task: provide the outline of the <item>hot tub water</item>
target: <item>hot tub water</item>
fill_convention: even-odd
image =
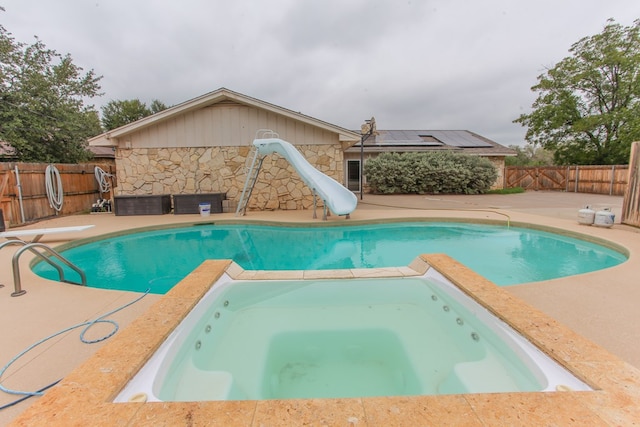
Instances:
[[[322,398],[522,391],[550,391],[560,387],[583,389],[589,388],[452,285],[435,270],[430,269],[424,277],[297,281],[233,281],[227,277],[215,285],[115,401],[126,401],[136,394],[145,393],[148,399],[166,401]]]

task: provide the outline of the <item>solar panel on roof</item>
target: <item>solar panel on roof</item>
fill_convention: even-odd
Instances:
[[[491,147],[491,144],[472,134],[466,131],[454,131],[429,131],[430,134],[447,145],[455,147],[466,148]]]
[[[435,141],[431,141],[409,140],[405,140],[401,141],[396,140],[392,141],[387,141],[379,143],[373,145],[396,146],[403,146],[407,145],[414,146],[442,146],[443,144],[439,142]]]
[[[396,130],[392,130],[388,131],[382,131],[376,136],[374,145],[397,146],[409,145],[414,146],[442,146],[443,144],[437,140],[427,140],[421,137],[418,131]]]
[[[412,146],[437,147],[445,145],[456,148],[472,148],[493,147],[490,143],[467,131],[455,130],[449,131],[409,130],[389,130],[387,131],[379,131],[374,140],[370,140],[367,145],[390,146],[404,146],[408,145]]]

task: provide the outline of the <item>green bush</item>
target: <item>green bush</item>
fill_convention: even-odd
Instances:
[[[367,161],[365,165],[364,172],[372,192],[386,194],[400,193],[405,194],[480,194],[488,191],[497,178],[497,172],[492,163],[486,158],[443,151],[441,152],[409,153],[384,153]]]

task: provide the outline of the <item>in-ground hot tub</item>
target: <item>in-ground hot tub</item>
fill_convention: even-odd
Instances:
[[[246,400],[298,398],[322,398],[530,391],[586,390],[590,388],[462,292],[432,267],[423,276],[369,279],[236,281],[225,275],[218,281],[117,397],[116,403],[143,398],[149,401]]]

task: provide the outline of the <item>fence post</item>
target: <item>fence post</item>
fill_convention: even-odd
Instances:
[[[640,182],[639,178],[640,174],[640,142],[633,142],[631,148],[628,173],[627,185],[624,193],[621,220],[621,223],[639,227],[640,225]]]
[[[613,193],[613,189],[615,178],[615,165],[612,165],[611,178],[610,184],[610,188],[609,195],[612,195]]]
[[[578,193],[579,174],[579,166],[576,166],[575,181],[574,188],[574,192],[577,193]]]

